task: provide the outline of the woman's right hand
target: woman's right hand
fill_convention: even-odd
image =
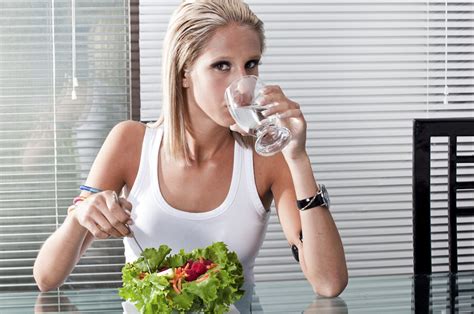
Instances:
[[[88,230],[95,238],[104,239],[111,237],[115,237],[119,238],[129,236],[131,232],[129,225],[133,224],[131,217],[132,204],[124,198],[118,198],[116,191],[104,191],[92,195],[83,201],[78,203],[73,213],[74,217],[78,223]]]

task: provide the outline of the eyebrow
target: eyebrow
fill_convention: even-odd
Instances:
[[[225,60],[226,61],[231,59],[231,57],[227,56],[221,56],[213,58],[211,60],[212,64],[214,62]],[[257,60],[262,58],[262,55],[258,54],[260,55],[255,55],[248,58],[248,60]]]

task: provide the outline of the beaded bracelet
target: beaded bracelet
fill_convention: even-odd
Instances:
[[[87,199],[90,195],[88,196],[83,196],[79,195],[73,199],[73,203],[72,205],[68,207],[67,212],[68,214],[75,210],[77,203],[81,202]],[[86,191],[92,193],[92,194],[102,192],[102,190],[84,185],[81,185],[80,188],[81,191]]]
[[[84,201],[87,197],[82,196],[78,196],[73,199],[73,204],[75,205],[79,202],[80,202]]]
[[[95,188],[84,185],[81,185],[79,190],[86,191],[93,193],[97,193],[102,192],[102,190]]]

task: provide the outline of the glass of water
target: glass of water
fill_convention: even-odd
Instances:
[[[269,107],[260,105],[260,99],[263,98],[262,91],[265,85],[257,76],[249,75],[240,78],[230,84],[225,92],[225,97],[230,113],[240,128],[257,138],[255,144],[255,149],[258,154],[265,156],[270,156],[275,154],[282,150],[291,140],[291,133],[287,128],[276,125],[277,119],[275,116],[266,117],[261,113]]]

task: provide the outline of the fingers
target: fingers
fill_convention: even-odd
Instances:
[[[259,100],[259,105],[268,105],[272,104],[276,102],[281,102],[287,99],[280,87],[275,85],[268,85],[262,90],[261,95],[262,96]]]
[[[298,118],[303,116],[302,111],[299,109],[291,109],[281,113],[277,113],[278,117],[278,118],[282,119],[291,118]]]
[[[107,234],[107,238],[111,236],[113,237],[117,237],[119,238],[124,236],[120,233],[120,232],[113,224],[110,220],[110,219],[106,217],[100,213],[96,213],[93,218],[95,226],[101,232],[103,232]]]
[[[118,197],[115,191],[105,191],[88,198],[87,200],[79,204],[78,212],[80,212],[78,219],[80,223],[85,227],[97,238],[102,239],[110,237],[120,237],[129,236],[131,232],[128,226],[129,225],[133,224],[131,217],[132,204],[123,198],[118,198]]]
[[[131,225],[133,224],[133,220],[129,217],[131,217],[132,204],[129,201],[124,198],[119,198],[119,202],[121,206],[124,210],[128,216],[129,218],[126,223],[127,225]]]
[[[112,191],[112,198],[115,203],[119,203],[119,201],[117,193],[114,191]]]
[[[95,238],[100,239],[106,239],[110,237],[110,234],[109,234],[103,230],[102,229],[94,220],[91,219],[83,222],[82,223],[82,224],[85,228],[89,229],[88,230]]]
[[[128,222],[131,222],[130,214],[126,212],[122,206],[120,201],[115,191],[113,191],[106,198],[107,207],[102,207],[102,213],[106,218],[109,224],[105,225],[101,224],[105,231],[112,235],[120,237],[127,236],[129,235],[130,231],[128,227]]]
[[[261,113],[266,117],[269,117],[275,115],[279,118],[300,117],[302,116],[302,112],[299,105],[292,101],[288,100],[284,102],[277,102],[266,106],[267,109]]]
[[[266,110],[261,113],[267,117],[278,114],[277,115],[278,118],[287,117],[298,117],[302,115],[301,111],[297,112],[301,108],[299,104],[287,98],[279,86],[266,86],[262,93],[262,97],[259,104],[266,107]],[[291,111],[287,113],[287,111]],[[285,115],[281,114],[285,113]]]

